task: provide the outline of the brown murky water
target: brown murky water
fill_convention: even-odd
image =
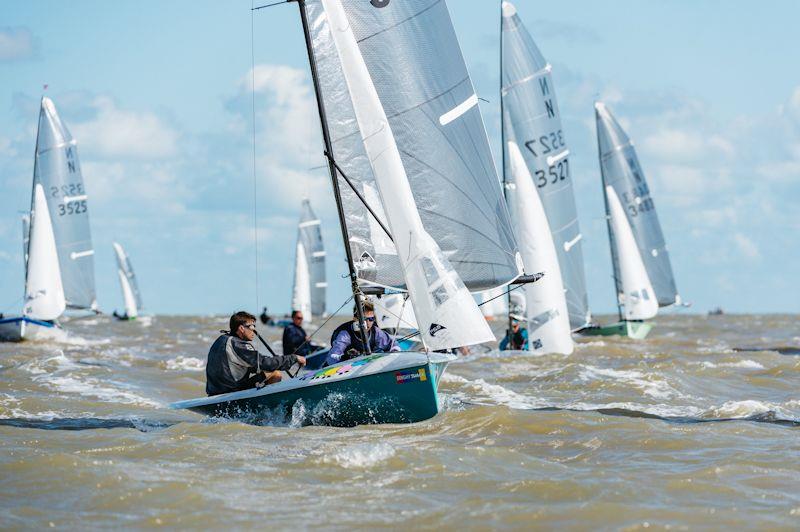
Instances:
[[[258,426],[234,421],[209,420],[189,412],[168,410],[169,402],[203,395],[205,352],[226,319],[217,317],[160,317],[124,324],[101,317],[66,324],[74,338],[67,344],[0,344],[0,528],[149,527],[239,529],[278,527],[551,528],[800,528],[800,318],[796,316],[680,316],[659,317],[648,341],[584,338],[573,355],[536,357],[492,351],[476,353],[451,365],[442,384],[443,413],[428,422],[403,426],[368,426],[349,429],[292,425],[276,418]]]

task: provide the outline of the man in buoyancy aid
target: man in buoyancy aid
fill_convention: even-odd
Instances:
[[[331,347],[324,365],[331,365],[366,353],[361,333],[358,329],[359,325],[356,311],[354,309],[354,319],[339,326],[333,333],[331,339]],[[395,343],[393,338],[379,328],[375,322],[374,305],[366,300],[363,304],[363,313],[371,352],[381,352],[400,351],[400,347]]]
[[[507,331],[505,338],[500,342],[499,347],[500,350],[527,350],[528,344],[528,333],[527,329],[520,326],[520,317],[512,314],[512,320],[511,339]]]
[[[231,330],[217,338],[209,352],[206,370],[207,382],[206,389],[208,396],[254,388],[259,385],[272,384],[281,380],[281,370],[287,371],[295,364],[306,365],[305,357],[296,355],[272,356],[261,355],[252,343],[256,336],[256,317],[246,312],[240,311],[231,316],[229,324]]]

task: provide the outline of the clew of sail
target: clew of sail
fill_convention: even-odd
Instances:
[[[40,184],[45,193],[51,218],[58,252],[58,258],[66,303],[69,308],[86,309],[96,309],[93,250],[89,225],[87,197],[78,159],[77,144],[57,113],[52,100],[43,96],[40,110],[34,171],[34,188]]]
[[[302,255],[298,246],[296,260],[301,260],[301,255],[305,262],[305,266],[296,265],[295,284],[293,294],[297,299],[293,298],[293,309],[302,310],[306,315],[306,319],[311,320],[313,316],[323,316],[326,308],[326,292],[327,284],[326,280],[325,263],[326,252],[323,245],[320,220],[314,212],[308,199],[304,199],[302,203],[302,210],[300,220],[298,224],[298,243],[302,243]],[[306,288],[297,285],[301,281],[308,284],[306,295]]]
[[[528,271],[545,272],[544,277],[537,282],[525,285],[525,315],[528,325],[528,349],[534,352],[571,354],[574,348],[558,259],[545,212],[520,149],[514,141],[508,141],[507,146],[510,168],[510,178],[507,182],[509,203],[517,231],[523,262]]]
[[[34,189],[31,216],[30,236],[26,274],[24,315],[33,318],[44,320],[53,320],[57,318],[64,312],[66,305],[54,233],[51,218],[48,209],[44,190],[41,184],[35,184]]]
[[[342,4],[393,135],[423,226],[470,290],[479,291],[507,284],[520,274],[516,244],[473,87],[444,1],[438,0],[409,0],[388,2],[346,1]],[[380,217],[385,215],[376,204],[379,188],[365,148],[329,22],[320,0],[307,0],[303,5],[307,15],[332,144],[332,150],[338,164]],[[397,251],[351,189],[342,182],[341,192],[349,243],[359,279],[370,284],[403,289],[406,281]]]
[[[438,350],[492,341],[494,337],[467,288],[436,242],[423,225],[393,131],[373,82],[373,78],[351,27],[351,23],[340,0],[322,0],[350,96],[363,143],[393,238],[404,279],[420,329],[422,340],[429,349]],[[450,119],[455,120],[465,113],[460,112]],[[366,21],[356,17],[356,23],[362,24]],[[374,52],[367,46],[367,53]]]
[[[117,270],[124,301],[125,311],[128,317],[133,318],[138,316],[138,312],[143,308],[141,296],[135,274],[132,267],[129,257],[120,244],[113,242],[112,244],[114,249],[117,265]]]
[[[579,225],[573,187],[569,151],[563,130],[549,65],[542,55],[521,20],[513,4],[503,1],[502,6],[502,94],[506,140],[515,142],[529,171],[547,218],[558,258],[571,327],[575,329],[586,325],[592,320],[589,309],[581,242],[582,236]],[[505,176],[509,173],[512,160],[506,152]]]
[[[635,240],[641,260],[645,267],[657,299],[659,306],[669,306],[680,302],[666,245],[650,191],[644,175],[640,167],[633,143],[605,105],[598,101],[595,105],[600,164],[604,187],[612,187],[620,203]]]
[[[657,314],[658,306],[653,288],[649,277],[636,244],[633,232],[615,190],[608,185],[605,189],[609,213],[610,226],[614,236],[612,240],[616,248],[615,252],[619,286],[618,291],[619,302],[625,309],[624,319],[641,320],[651,318]]]

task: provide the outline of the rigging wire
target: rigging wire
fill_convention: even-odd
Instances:
[[[258,238],[258,222],[257,207],[258,203],[257,188],[256,138],[256,122],[255,99],[255,70],[254,47],[254,0],[251,0],[251,87],[252,135],[252,167],[253,189],[253,221],[254,237],[255,265],[255,308],[257,313],[259,309],[259,261]]]
[[[310,335],[309,335],[308,339],[298,346],[297,346],[292,354],[295,354],[297,351],[299,349],[311,341],[316,334],[334,317],[338,314],[338,312],[348,304],[354,297],[354,295],[350,295],[334,313],[330,314],[328,318]]]

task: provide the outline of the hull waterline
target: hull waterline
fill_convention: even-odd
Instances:
[[[591,327],[578,331],[581,336],[625,336],[634,339],[645,339],[653,327],[652,323],[640,321],[622,321],[604,326]]]

